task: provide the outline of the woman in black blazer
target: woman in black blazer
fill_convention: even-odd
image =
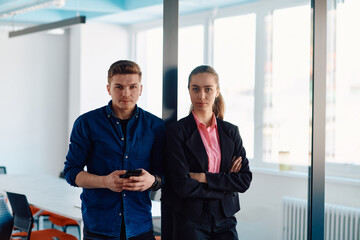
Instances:
[[[249,187],[252,179],[252,174],[249,168],[249,164],[237,126],[222,120],[224,112],[224,103],[220,92],[218,75],[211,66],[199,66],[192,71],[189,77],[188,87],[192,105],[192,111],[188,116],[168,126],[167,131],[167,157],[165,162],[166,176],[166,186],[163,192],[162,200],[166,205],[170,205],[172,209],[172,239],[200,240],[205,239],[227,240],[238,239],[234,214],[240,210],[238,192],[244,193]]]

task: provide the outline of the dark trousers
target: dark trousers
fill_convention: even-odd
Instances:
[[[173,235],[172,237],[173,231],[173,215],[172,211],[173,211],[171,206],[163,201],[161,203],[161,240],[173,240]]]
[[[84,227],[84,240],[119,240],[126,239],[126,238],[122,236],[120,237],[112,237],[104,235],[94,233],[87,231]],[[129,238],[129,240],[155,240],[153,233],[153,231],[148,231],[150,232],[147,232],[137,236]]]
[[[177,212],[173,212],[173,239],[176,240],[184,240],[182,239],[191,240],[238,240],[238,234],[237,236],[236,226],[237,222],[235,216],[229,217],[220,217],[209,214],[205,217],[201,217],[201,220],[197,219],[190,219],[186,217],[181,213]]]

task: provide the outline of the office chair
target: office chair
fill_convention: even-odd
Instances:
[[[37,227],[38,231],[39,230],[39,226],[40,216],[47,216],[51,213],[50,212],[44,211],[40,214],[35,215],[39,210],[40,212],[40,209],[35,207],[31,205],[30,204],[30,208],[34,218],[34,222],[36,223]],[[6,167],[4,166],[0,166],[0,174],[4,174],[8,173],[6,171]]]
[[[77,227],[79,234],[80,237],[81,231],[79,224],[75,220],[59,215],[54,213],[50,213],[49,216],[49,220],[52,224],[52,228],[54,228],[54,225],[61,227],[63,232],[66,232],[68,227],[72,226]]]
[[[6,174],[6,167],[4,166],[0,166],[0,174]]]
[[[10,239],[13,227],[13,218],[6,204],[4,196],[0,195],[0,239],[3,240],[8,240]]]
[[[32,213],[34,217],[34,220],[37,224],[37,229],[39,230],[40,217],[48,217],[48,218],[51,223],[53,229],[55,225],[61,227],[62,231],[65,232],[67,231],[67,228],[73,226],[77,228],[79,233],[79,238],[81,235],[81,230],[79,224],[74,220],[57,214],[46,211],[44,211],[39,214],[37,214],[40,210],[40,209],[34,206],[30,205],[30,208]],[[59,175],[59,179],[60,178],[64,179],[64,175],[62,170]]]
[[[34,220],[26,196],[22,194],[7,192],[7,194],[13,213],[14,227],[21,232],[13,233],[12,237],[19,237],[23,240],[51,240],[55,239],[62,240],[78,240],[75,236],[68,234],[56,229],[46,229],[42,230],[32,231]]]
[[[36,223],[37,229],[38,231],[39,229],[40,221],[43,220],[39,218],[43,217],[49,217],[50,213],[51,214],[53,213],[46,211],[42,211],[40,214],[40,211],[41,209],[34,206],[30,204],[29,205],[30,209],[34,219],[34,223]]]
[[[45,211],[42,214],[41,212],[41,216],[46,215],[44,216],[48,216],[50,223],[51,221],[52,227],[53,229],[55,225],[61,227],[63,232],[66,232],[68,227],[69,227],[73,226],[77,228],[79,233],[79,238],[81,235],[81,230],[79,225],[78,222],[70,218],[65,217],[57,214]],[[60,178],[64,179],[65,178],[62,170],[59,174],[59,178]],[[32,209],[33,210],[34,206]],[[33,214],[34,216],[34,211]]]

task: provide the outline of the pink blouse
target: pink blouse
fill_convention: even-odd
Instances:
[[[201,122],[200,121],[195,114],[193,110],[192,113],[196,122],[201,138],[206,150],[208,157],[208,171],[212,173],[219,173],[220,169],[221,157],[221,153],[216,119],[214,114],[213,113],[211,125],[210,127],[206,127],[206,125]]]

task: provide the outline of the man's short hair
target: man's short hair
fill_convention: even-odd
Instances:
[[[132,61],[128,60],[120,60],[118,61],[113,63],[110,67],[108,71],[108,82],[110,85],[110,81],[113,76],[117,74],[138,74],[140,78],[140,82],[141,80],[142,73],[138,64]]]

